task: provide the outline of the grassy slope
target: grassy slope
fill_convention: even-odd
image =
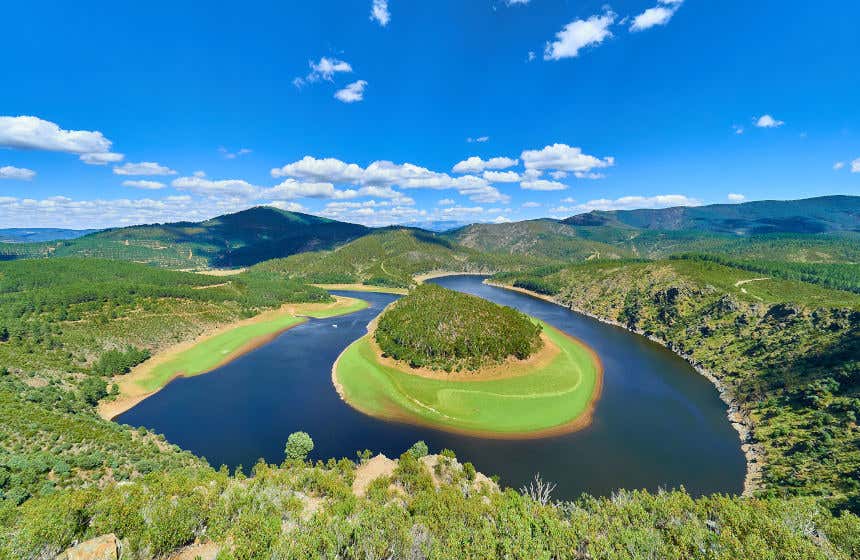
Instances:
[[[653,262],[595,263],[576,265],[545,275],[502,275],[499,280],[554,295],[562,303],[626,325],[665,341],[671,348],[719,376],[742,410],[746,411],[755,425],[755,442],[765,450],[764,493],[830,496],[837,507],[860,509],[860,433],[856,420],[860,415],[860,295],[790,280],[757,280],[762,274],[691,259]]]
[[[362,412],[375,416],[427,423],[439,428],[490,434],[524,434],[556,427],[571,422],[588,411],[599,382],[600,368],[592,353],[581,344],[551,327],[543,325],[548,338],[562,350],[548,365],[524,375],[501,379],[478,381],[448,381],[417,376],[402,370],[380,364],[367,335],[350,345],[339,358],[334,374],[347,402]]]
[[[314,283],[334,284],[362,283],[392,287],[407,287],[413,283],[412,275],[438,270],[471,272],[481,272],[520,268],[525,264],[535,265],[549,262],[549,259],[523,255],[519,256],[496,254],[485,254],[452,242],[439,235],[419,230],[400,228],[392,228],[372,233],[329,252],[299,254],[283,259],[276,259],[257,265],[255,270],[274,271]]]
[[[273,312],[243,323],[205,339],[159,363],[154,367],[148,368],[144,362],[141,367],[141,376],[134,371],[135,383],[146,392],[151,392],[161,388],[178,374],[187,377],[199,375],[211,371],[220,365],[237,357],[258,343],[305,321],[305,317],[324,318],[356,312],[367,307],[367,301],[350,298],[343,298],[338,301],[338,305],[320,304],[298,304],[279,312]]]

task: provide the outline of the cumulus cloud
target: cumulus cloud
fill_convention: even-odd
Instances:
[[[267,205],[286,211],[293,212],[302,212],[306,211],[306,208],[300,204],[296,202],[290,201],[270,201]]]
[[[486,161],[476,156],[472,156],[465,160],[457,163],[452,170],[455,173],[479,173],[486,169],[503,169],[515,166],[520,162],[518,160],[505,157],[493,157]]]
[[[305,77],[297,77],[293,80],[293,84],[299,88],[309,82],[312,83],[323,80],[332,82],[336,73],[350,73],[353,71],[351,65],[344,61],[337,59],[325,57],[321,57],[319,62],[309,61],[310,71]]]
[[[520,185],[521,189],[540,191],[551,191],[564,190],[568,188],[568,186],[560,182],[541,179],[530,180],[521,182]]]
[[[36,175],[35,171],[25,168],[21,168],[10,166],[0,167],[0,179],[17,180],[23,180],[28,181],[33,179]]]
[[[593,210],[623,210],[649,208],[651,209],[684,206],[697,206],[701,205],[701,201],[684,195],[674,194],[666,194],[649,197],[639,196],[627,196],[616,199],[597,199],[589,201],[576,207],[577,211],[585,212]]]
[[[845,162],[841,161],[839,161],[834,163],[832,168],[837,171],[843,169],[845,166]]]
[[[373,0],[371,10],[370,20],[377,22],[380,26],[386,27],[390,20],[390,13],[387,0]]]
[[[531,1],[529,0],[505,0],[506,4],[506,5],[510,6],[519,5],[526,5]]]
[[[745,195],[736,193],[730,193],[726,196],[730,202],[741,202],[745,200]]]
[[[565,144],[557,143],[538,150],[527,150],[522,152],[521,157],[527,170],[550,170],[572,172],[579,178],[599,178],[595,176],[589,176],[593,169],[607,168],[614,165],[615,161],[612,156],[601,158],[583,153],[580,147],[572,147]]]
[[[113,168],[113,174],[128,176],[151,176],[174,175],[178,173],[174,170],[154,162],[144,162],[134,163],[128,162],[121,166]]]
[[[359,80],[349,84],[344,88],[337,91],[334,95],[335,98],[344,103],[353,103],[362,101],[364,98],[364,90],[368,83],[364,80]]]
[[[112,144],[100,131],[70,130],[61,129],[57,124],[32,116],[20,116],[16,117],[2,116],[0,120],[0,146],[12,148],[51,151],[81,154],[109,152]]]
[[[469,136],[466,140],[469,143],[485,143],[489,141],[489,136],[482,136],[474,138]]]
[[[754,122],[756,127],[761,128],[777,128],[785,124],[784,121],[778,120],[769,114],[766,114],[759,117],[754,117]]]
[[[190,220],[194,221],[203,220],[229,212],[234,212],[251,206],[230,200],[199,200],[187,195],[181,195],[154,199],[146,199],[78,200],[60,196],[43,199],[0,197],[0,227],[45,227],[98,228],[136,224]]]
[[[103,153],[88,153],[80,155],[79,159],[86,164],[91,165],[106,165],[109,163],[118,163],[124,159],[124,154],[118,153],[105,152]]]
[[[262,189],[247,182],[247,181],[239,179],[213,180],[202,177],[193,176],[189,177],[180,177],[172,181],[171,184],[176,189],[210,197],[236,197],[249,198],[257,196],[261,193]]]
[[[851,162],[851,172],[854,173],[860,173],[860,158],[857,158]]]
[[[448,198],[444,198],[446,199],[442,199],[437,202],[437,205],[442,206],[451,206],[455,204],[455,200]]]
[[[392,187],[397,186],[403,189],[418,189],[422,188],[440,190],[453,189],[477,202],[506,202],[510,197],[501,193],[481,177],[469,175],[453,178],[448,174],[436,172],[410,163],[398,164],[388,161],[374,161],[365,168],[353,163],[347,163],[334,158],[317,159],[311,156],[306,156],[300,160],[272,170],[271,174],[275,177],[286,177],[362,187]]]
[[[513,171],[507,171],[503,172],[495,171],[484,171],[482,175],[483,178],[490,182],[505,183],[514,183],[520,181],[521,179],[520,175]]]
[[[667,24],[683,2],[683,0],[658,0],[658,5],[648,9],[634,18],[630,28],[632,32],[642,31],[655,26]]]
[[[734,129],[735,134],[740,135],[744,134],[744,127],[743,127],[739,125],[732,125],[733,131]]]
[[[543,206],[540,203],[532,201],[527,201],[522,204],[523,209],[524,208],[535,208]]]
[[[615,22],[616,14],[608,10],[602,15],[594,15],[586,20],[575,20],[571,22],[555,35],[555,40],[546,44],[544,55],[544,60],[557,60],[568,58],[577,57],[581,49],[590,46],[598,45],[608,38],[612,38],[612,33],[609,28]]]
[[[153,190],[164,189],[166,185],[162,182],[145,180],[127,180],[122,182],[123,186],[142,189]]]

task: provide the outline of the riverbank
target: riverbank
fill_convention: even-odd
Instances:
[[[738,434],[741,444],[741,450],[744,454],[747,466],[743,487],[743,496],[751,496],[761,487],[764,453],[761,447],[754,442],[754,423],[747,413],[743,410],[740,404],[731,394],[728,388],[719,375],[703,367],[689,356],[681,352],[670,342],[664,341],[648,334],[639,329],[633,329],[615,320],[599,316],[588,311],[564,303],[551,296],[522,288],[493,282],[488,279],[483,282],[489,285],[524,294],[557,305],[607,324],[613,325],[635,333],[663,346],[685,360],[700,374],[710,381],[716,388],[720,398],[727,407],[726,415],[729,421]]]
[[[330,291],[354,291],[361,292],[384,293],[399,295],[404,295],[408,293],[408,290],[404,288],[398,288],[360,284],[357,283],[353,284],[312,284],[315,286]]]
[[[368,324],[368,334],[353,343],[339,355],[332,368],[332,382],[342,400],[360,412],[384,420],[402,422],[470,436],[499,439],[533,439],[569,433],[590,426],[594,408],[602,391],[602,366],[596,354],[582,342],[544,323],[544,336],[547,343],[546,352],[525,364],[506,364],[485,373],[467,374],[414,373],[408,366],[383,357],[371,338],[375,322]]]
[[[121,392],[115,399],[101,402],[97,409],[100,416],[110,420],[129,410],[145,399],[159,391],[177,377],[189,377],[208,373],[226,364],[272,340],[285,331],[306,322],[308,318],[325,318],[352,313],[365,308],[369,305],[366,301],[354,298],[335,296],[335,301],[326,303],[294,303],[286,304],[276,310],[264,312],[256,316],[209,330],[193,340],[182,342],[157,353],[150,359],[132,369],[131,373],[113,377],[111,384],[116,383]]]

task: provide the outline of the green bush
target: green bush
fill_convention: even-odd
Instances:
[[[285,448],[285,456],[287,461],[304,461],[307,457],[314,447],[314,443],[310,435],[302,431],[291,433],[288,439]]]

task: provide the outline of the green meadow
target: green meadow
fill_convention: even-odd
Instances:
[[[189,377],[209,372],[240,354],[242,350],[257,341],[269,337],[306,321],[307,317],[324,318],[357,312],[369,306],[366,301],[352,298],[341,298],[335,305],[311,303],[307,304],[298,304],[291,311],[296,314],[277,314],[272,317],[237,326],[198,343],[155,366],[141,379],[137,381],[137,385],[148,392],[157,390],[179,374]]]
[[[566,424],[573,428],[586,423],[594,401],[599,395],[602,371],[599,361],[591,350],[578,341],[541,322],[545,333],[560,350],[549,363],[526,374],[504,378],[470,381],[453,381],[418,376],[380,363],[368,335],[349,346],[339,358],[334,371],[335,380],[346,402],[364,413],[377,417],[431,425],[438,428],[462,432],[515,437],[556,429],[563,430]]]

